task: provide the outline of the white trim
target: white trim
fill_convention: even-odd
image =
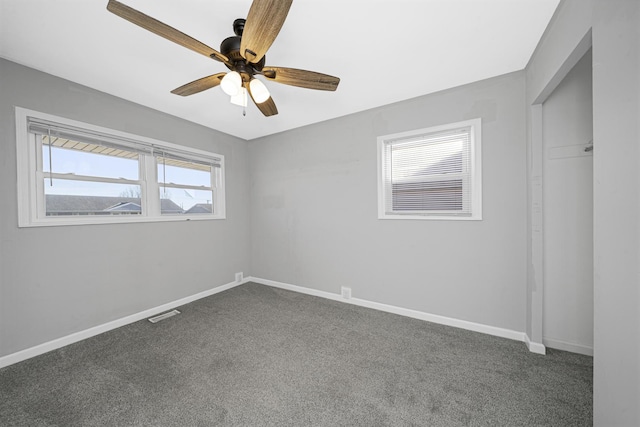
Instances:
[[[137,185],[141,186],[142,182],[139,180],[134,180],[122,178],[114,178],[91,176],[79,175],[71,173],[55,173],[39,171],[36,174],[38,182],[44,179],[58,179],[79,180],[93,182],[104,183],[127,184]]]
[[[439,324],[514,340],[522,342],[525,342],[526,333],[453,318],[428,313],[361,299],[355,298],[351,298],[347,299],[338,294],[270,280],[253,277],[249,277],[244,280],[269,286],[314,296],[364,307],[386,312]]]
[[[27,127],[27,117],[26,110],[19,107],[15,107],[16,133],[16,151],[17,187],[18,227],[26,226],[30,222],[31,216],[31,212],[36,212],[36,208],[35,197],[32,199],[29,189],[33,188],[36,184],[32,183],[31,170],[36,170],[36,164],[35,147],[31,147],[29,143],[28,133],[25,131]]]
[[[378,219],[385,220],[396,220],[400,219],[417,220],[482,220],[482,118],[476,118],[459,122],[385,135],[377,137],[377,176],[378,198]],[[458,215],[450,213],[435,212],[431,213],[410,213],[404,214],[387,212],[386,205],[387,196],[385,185],[385,169],[383,165],[386,158],[385,153],[386,141],[410,138],[421,135],[448,131],[466,127],[470,128],[470,165],[471,169],[470,173],[472,189],[470,195],[471,215]]]
[[[76,216],[72,218],[60,216],[58,217],[50,217],[45,220],[39,220],[43,222],[32,222],[27,225],[19,225],[20,228],[33,227],[50,227],[65,226],[88,225],[95,225],[125,223],[145,223],[164,222],[187,221],[204,221],[221,220],[227,218],[224,216],[206,216],[195,214],[182,214],[178,215],[164,214],[162,216],[154,217],[145,217],[141,215],[127,215],[101,216],[97,219],[91,216],[84,217]]]
[[[571,352],[589,356],[593,356],[593,347],[586,346],[578,344],[566,342],[558,340],[543,338],[543,342],[547,347],[559,350]]]
[[[526,333],[525,336],[525,343],[530,352],[532,352],[538,354],[545,355],[546,353],[546,349],[544,345],[539,343],[533,342],[531,342],[529,337]]]
[[[266,279],[249,276],[240,281],[235,281],[174,301],[97,326],[62,337],[6,356],[0,357],[0,368],[8,366],[91,337],[147,318],[163,312],[224,291],[246,283],[251,282],[282,289],[364,307],[439,324],[458,328],[522,342],[526,344],[529,350],[534,353],[545,354],[545,346],[538,343],[532,343],[525,333],[516,331],[413,310],[371,301],[355,298],[343,298],[340,294],[323,291]]]
[[[240,282],[232,282],[189,296],[152,308],[81,331],[16,352],[0,358],[0,368],[8,366],[51,351],[109,331],[147,318],[163,312],[221,292],[232,288],[247,282],[246,279]]]
[[[225,160],[223,155],[207,151],[119,131],[15,106],[16,140],[18,211],[18,227],[64,226],[75,225],[153,222],[218,220],[226,218],[225,173]],[[144,164],[154,157],[151,153],[141,154],[139,159],[141,171],[140,179],[136,181],[131,180],[90,177],[68,174],[57,174],[41,173],[36,180],[35,172],[40,169],[36,163],[40,152],[32,142],[33,136],[28,133],[28,121],[30,117],[74,127],[135,142],[142,146],[166,148],[168,152],[184,153],[185,157],[193,158],[199,156],[209,159],[216,159],[219,165],[211,168],[212,184],[212,188],[186,187],[201,190],[214,190],[212,204],[215,211],[211,214],[161,215],[160,210],[160,202],[152,192],[157,186],[157,182],[148,180],[156,176],[154,164]],[[133,183],[141,186],[144,199],[142,215],[94,216],[63,216],[47,217],[44,213],[44,192],[42,188],[42,176],[50,176],[61,178],[72,177],[92,182]],[[152,204],[147,204],[152,200]]]
[[[551,94],[592,46],[592,28],[589,29],[552,77],[534,100],[532,105],[543,104]]]
[[[529,243],[530,258],[527,289],[529,300],[529,321],[530,328],[527,332],[532,340],[538,343],[542,342],[544,291],[544,245],[543,166],[542,129],[542,104],[531,105],[530,119],[531,123],[531,129],[528,165],[529,172],[528,195],[530,204],[529,211],[529,228],[528,232],[531,237]]]
[[[592,28],[589,29],[545,86],[536,97],[530,107],[530,132],[528,144],[528,164],[529,216],[530,220],[528,233],[531,237],[529,243],[530,257],[528,271],[528,322],[530,326],[526,332],[534,339],[543,342],[547,341],[542,337],[544,314],[544,277],[545,273],[544,256],[544,236],[545,238],[543,197],[544,189],[543,160],[544,156],[543,145],[543,104],[583,56],[592,46]],[[539,343],[530,344],[541,347],[544,352],[544,345]]]

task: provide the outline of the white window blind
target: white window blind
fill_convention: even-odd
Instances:
[[[154,154],[159,164],[164,163],[179,167],[183,167],[202,170],[209,170],[210,167],[220,167],[220,159],[212,157],[208,158],[203,156],[192,156],[187,153],[180,152],[175,150],[169,150],[160,148],[156,148]]]
[[[46,136],[45,141],[50,137],[54,147],[55,146],[109,155],[133,157],[125,154],[119,155],[116,150],[121,150],[143,154],[153,154],[181,161],[187,161],[194,164],[199,164],[207,166],[220,167],[222,158],[200,154],[195,155],[190,152],[158,145],[103,132],[45,120],[28,116],[27,121],[28,133]],[[75,146],[70,145],[69,141],[73,142]],[[104,150],[108,147],[112,150]]]
[[[28,132],[30,133],[47,137],[46,144],[50,136],[53,145],[66,148],[94,152],[98,154],[118,155],[116,154],[108,154],[116,150],[123,150],[138,153],[151,154],[153,149],[151,144],[146,145],[134,140],[129,139],[102,132],[79,128],[71,125],[53,122],[38,118],[28,117],[27,122]],[[109,148],[112,150],[104,150],[104,148]],[[73,142],[73,146],[68,142]]]
[[[464,122],[447,126],[388,136],[379,138],[381,163],[381,217],[390,216],[411,216],[465,218],[477,217],[479,207],[478,198],[480,181],[479,174],[479,162],[476,152],[479,146],[473,123]],[[478,120],[475,126],[480,126]]]

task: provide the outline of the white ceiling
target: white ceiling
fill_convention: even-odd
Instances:
[[[295,0],[282,30],[267,54],[267,65],[305,69],[341,77],[337,92],[314,91],[270,82],[266,83],[279,110],[278,116],[264,117],[252,104],[243,118],[242,108],[231,104],[219,87],[186,97],[170,94],[172,89],[204,76],[227,70],[223,65],[166,40],[106,11],[107,0],[0,0],[0,56],[13,61],[200,124],[248,140],[511,72],[525,67],[560,0]],[[157,19],[219,50],[220,41],[233,35],[232,21],[246,16],[252,0],[120,0],[125,4]]]

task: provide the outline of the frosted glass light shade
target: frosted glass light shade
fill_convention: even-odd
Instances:
[[[270,94],[268,90],[264,84],[260,80],[256,79],[252,79],[250,82],[250,88],[252,96],[255,102],[259,104],[264,102],[270,98]]]
[[[247,90],[243,87],[241,87],[237,94],[230,97],[230,103],[244,107],[248,106],[247,105]]]
[[[225,93],[230,96],[237,95],[242,87],[242,79],[239,73],[235,71],[233,71],[226,74],[220,82],[220,86]]]

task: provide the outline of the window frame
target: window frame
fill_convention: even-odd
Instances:
[[[214,174],[215,170],[211,171],[211,180],[208,186],[199,186],[195,184],[189,184],[168,182],[164,182],[164,179],[160,179],[159,171],[161,165],[158,161],[159,156],[163,158],[162,168],[166,167],[164,160],[167,158],[165,153],[159,155],[153,154],[154,160],[154,165],[156,173],[156,178],[155,182],[157,186],[158,195],[162,189],[166,191],[167,188],[187,190],[205,191],[210,191],[214,192],[215,188],[215,178]],[[189,158],[190,156],[182,156],[181,160],[196,162],[196,164],[201,163],[197,158]],[[183,216],[186,214],[167,213],[163,213],[161,208],[160,211],[160,215],[164,216],[171,215]],[[215,213],[216,206],[212,202],[212,209]],[[180,167],[184,168],[184,166],[172,165],[175,167]],[[159,200],[163,200],[161,196]]]
[[[481,119],[477,118],[458,122],[435,126],[398,133],[380,136],[377,139],[378,202],[378,219],[447,220],[482,220],[482,152],[481,129]],[[472,185],[468,202],[463,199],[463,203],[470,203],[470,214],[461,214],[454,211],[436,211],[432,213],[423,211],[407,211],[401,212],[397,211],[387,212],[387,201],[392,195],[386,186],[387,176],[390,172],[387,169],[387,148],[392,141],[398,143],[407,142],[420,136],[440,134],[457,130],[463,128],[468,128],[470,143],[469,152],[470,182],[463,181],[463,186]],[[441,179],[434,176],[433,181]]]
[[[148,222],[191,221],[226,219],[225,196],[225,167],[223,155],[98,126],[15,106],[16,131],[17,188],[18,227],[58,226]],[[169,215],[160,213],[160,187],[157,174],[157,164],[153,153],[140,153],[138,159],[139,175],[137,181],[123,178],[113,178],[73,175],[83,181],[135,184],[140,186],[141,196],[141,213],[134,215],[57,215],[46,216],[45,205],[44,179],[51,175],[55,180],[56,172],[45,172],[42,163],[42,141],[28,130],[29,118],[46,121],[116,138],[141,147],[183,154],[187,157],[203,160],[218,159],[219,166],[211,166],[211,186],[213,190],[212,213]]]

